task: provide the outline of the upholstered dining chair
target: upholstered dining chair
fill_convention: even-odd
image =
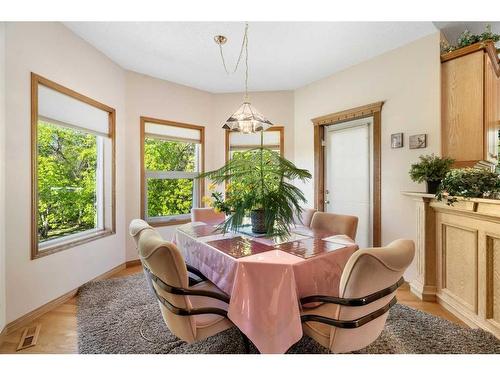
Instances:
[[[212,225],[218,225],[225,221],[225,214],[222,212],[217,212],[212,208],[208,207],[206,208],[192,208],[191,213],[191,220],[194,222],[201,222]]]
[[[301,217],[295,217],[294,220],[294,224],[297,226],[302,226],[308,228],[310,228],[311,223],[313,215],[317,212],[317,210],[312,208],[304,208],[300,216]]]
[[[396,240],[386,247],[378,248],[369,248],[356,251],[348,261],[342,273],[337,297],[329,296],[309,296],[301,299],[303,329],[304,333],[334,353],[343,353],[358,350],[367,346],[378,338],[385,325],[389,310],[396,302],[395,291],[403,282],[402,275],[413,260],[415,251],[413,241],[407,240]],[[311,303],[315,303],[315,307],[307,308]]]
[[[349,236],[353,240],[355,240],[357,230],[358,220],[357,216],[343,215],[338,214],[323,212],[316,212],[312,217],[310,226],[312,230],[318,230],[327,233],[331,235],[336,235],[343,234]]]
[[[153,290],[159,303],[163,318],[167,326],[172,333],[186,342],[191,343],[201,340],[225,330],[233,326],[232,322],[227,318],[227,310],[230,298],[203,276],[200,271],[186,264],[179,250],[173,243],[164,241],[158,232],[144,221],[136,218],[131,223],[129,228],[130,234],[136,242],[140,259],[146,275],[151,279]],[[188,276],[189,271],[202,280],[197,282]],[[248,342],[244,341],[247,348]]]

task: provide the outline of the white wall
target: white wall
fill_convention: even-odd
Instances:
[[[122,69],[59,23],[26,23],[16,22],[6,24],[6,67],[7,71],[6,90],[9,94],[6,100],[7,113],[6,146],[6,210],[8,217],[6,221],[6,289],[7,323],[79,286],[91,279],[123,263],[125,259],[124,247],[125,225],[125,181],[124,176],[125,168],[124,127],[125,77]],[[31,186],[30,163],[31,152],[30,141],[30,72],[34,72],[115,108],[117,113],[116,158],[116,234],[42,258],[30,261],[30,227],[31,223],[30,192]]]
[[[412,182],[408,175],[410,164],[416,160],[420,154],[440,153],[440,83],[439,32],[409,44],[299,89],[295,90],[295,161],[298,166],[314,171],[313,148],[313,129],[311,118],[379,101],[385,101],[382,111],[382,150],[381,154],[382,162],[382,243],[386,244],[397,238],[416,239],[415,210],[414,203],[408,198],[401,195],[401,191],[424,191],[424,187]],[[408,136],[425,132],[428,136],[428,145],[427,149],[413,150],[408,149]],[[390,134],[404,132],[404,148],[390,149]],[[312,206],[314,197],[313,182],[302,187]],[[412,266],[405,276],[409,279],[414,278],[415,270]]]
[[[5,233],[5,140],[4,142],[5,136],[5,23],[0,21],[0,333],[5,325],[6,304],[5,306]]]

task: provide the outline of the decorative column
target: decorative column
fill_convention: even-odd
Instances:
[[[432,194],[405,192],[403,194],[412,198],[416,204],[416,239],[415,248],[416,252],[415,256],[417,272],[417,277],[409,283],[411,292],[424,301],[436,301],[437,283],[436,231],[436,219],[434,210],[430,206],[431,201],[436,197]]]

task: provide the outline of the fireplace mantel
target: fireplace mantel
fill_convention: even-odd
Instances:
[[[417,277],[410,282],[411,291],[421,299],[427,301],[435,301],[457,316],[470,326],[483,328],[500,337],[500,200],[459,198],[453,205],[447,205],[446,201],[438,201],[434,195],[415,192],[403,192],[404,195],[414,200],[416,205],[416,259]]]

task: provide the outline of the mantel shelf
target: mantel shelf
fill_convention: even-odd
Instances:
[[[404,195],[414,197],[431,198],[435,198],[435,195],[433,194],[422,192],[417,192],[405,191],[400,192]]]

